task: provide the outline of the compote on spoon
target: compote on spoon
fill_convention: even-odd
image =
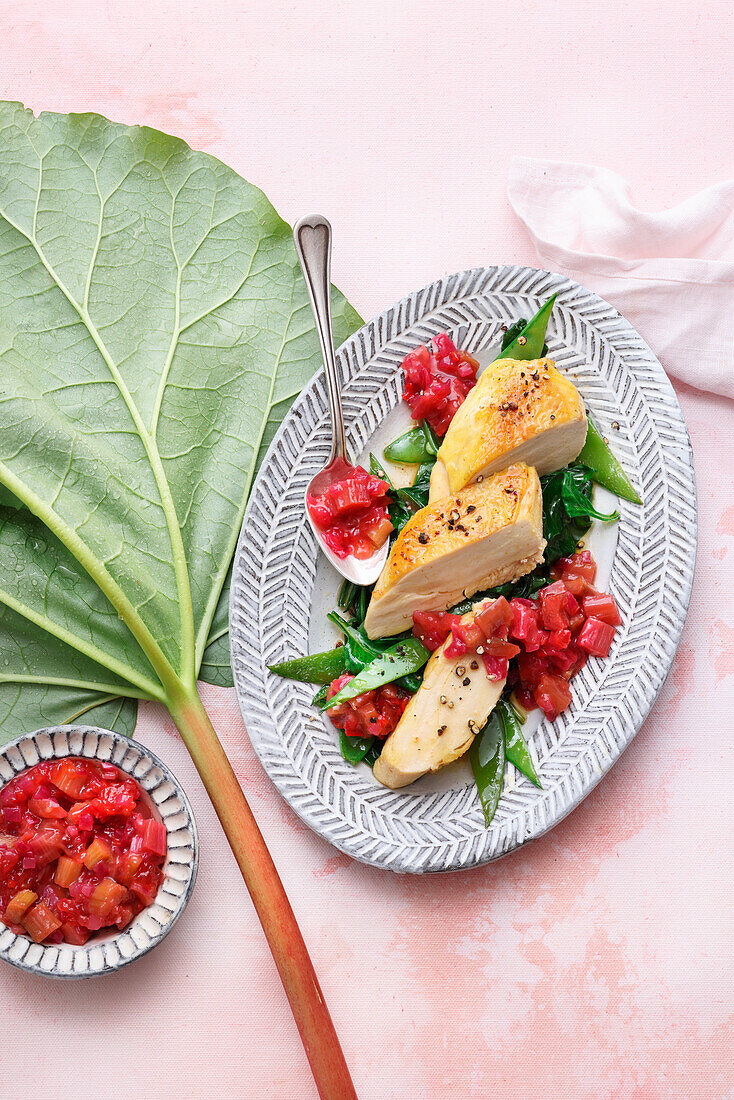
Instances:
[[[348,461],[339,381],[334,351],[331,311],[331,225],[323,216],[311,215],[300,219],[294,228],[294,242],[308,290],[323,358],[332,423],[332,446],[329,460],[325,468],[314,476],[306,491],[306,513],[323,552],[337,571],[348,580],[359,585],[370,585],[376,581],[387,559],[389,530],[393,529],[387,516],[386,484]]]

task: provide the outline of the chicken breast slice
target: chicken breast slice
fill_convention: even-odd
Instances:
[[[382,785],[394,789],[407,785],[426,773],[438,770],[462,756],[469,748],[476,734],[481,730],[499,699],[506,680],[490,680],[481,659],[472,654],[447,659],[444,652],[449,640],[432,654],[426,666],[422,685],[410,701],[393,733],[387,738],[381,754],[374,765],[373,774]],[[472,618],[473,610],[463,620]]]
[[[542,532],[542,501],[539,478],[535,470],[523,464],[517,464],[418,511],[400,531],[373,592],[365,620],[365,629],[372,639],[398,633],[412,625],[413,611],[442,611],[481,590],[518,579],[529,572],[541,561],[545,545]]]
[[[448,482],[449,492],[458,491],[481,475],[486,476],[516,462],[523,462],[535,467],[540,475],[562,468],[578,456],[586,439],[587,420],[583,402],[573,383],[548,358],[529,361],[505,359],[489,364],[454,416],[441,445],[431,481],[430,501],[437,499]],[[440,461],[446,473],[437,468]]]

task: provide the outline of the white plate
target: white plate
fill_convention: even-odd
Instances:
[[[485,366],[497,353],[503,325],[533,314],[554,291],[558,293],[548,331],[549,355],[577,385],[595,422],[609,438],[645,504],[640,507],[620,501],[621,522],[612,527],[595,524],[587,542],[599,561],[599,583],[614,594],[624,619],[607,660],[592,659],[573,681],[573,705],[553,724],[534,716],[525,727],[544,787],[541,792],[508,765],[502,798],[491,827],[486,829],[468,764],[462,761],[395,793],[378,785],[366,764],[354,768],[341,758],[335,729],[308,705],[315,689],[271,675],[265,665],[330,646],[334,639],[324,615],[334,604],[340,580],[320,554],[302,508],[305,486],[328,456],[330,434],[325,384],[321,373],[304,390],[273,440],[253,490],[235,557],[230,613],[232,660],[237,695],[251,740],[270,778],[301,818],[323,837],[354,858],[397,871],[418,873],[467,868],[494,859],[548,830],[577,805],[611,767],[643,722],[669,670],[684,622],[692,583],[696,544],[696,499],[690,442],[677,400],[660,364],[635,330],[604,300],[564,277],[529,268],[494,267],[459,273],[435,283],[402,300],[359,330],[338,352],[350,452],[355,456],[376,452],[408,426],[399,365],[406,352],[443,330]],[[603,509],[617,498],[598,490],[597,503]]]

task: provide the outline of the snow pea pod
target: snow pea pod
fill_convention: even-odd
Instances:
[[[342,646],[323,652],[304,656],[268,666],[269,670],[282,677],[304,682],[327,684],[346,671],[357,671],[354,667],[355,662],[350,659],[347,647]]]
[[[502,347],[500,354],[497,358],[522,360],[533,360],[542,357],[545,341],[546,330],[556,296],[554,294],[538,311],[521,330],[507,345]]]
[[[379,688],[404,676],[414,673],[424,665],[431,653],[415,638],[410,637],[400,641],[382,652],[335,695],[326,705],[331,706],[351,699],[368,691]]]
[[[417,672],[400,677],[400,678],[397,682],[399,686],[414,694],[420,689],[423,681],[423,676],[422,672]]]
[[[506,349],[523,330],[527,324],[527,320],[524,318],[519,318],[514,324],[510,326],[504,334],[502,340],[501,349],[504,353]]]
[[[375,739],[374,737],[349,737],[340,729],[339,734],[340,748],[343,758],[347,760],[351,764],[355,765],[362,761],[372,746]]]
[[[486,827],[490,825],[498,805],[502,791],[505,760],[505,740],[503,723],[496,707],[488,721],[474,740],[469,750],[469,757],[485,819]]]
[[[385,447],[383,453],[385,458],[392,462],[410,464],[419,464],[429,460],[435,456],[435,450],[430,449],[433,444],[428,442],[425,433],[420,426],[410,430]]]
[[[594,481],[624,499],[637,504],[642,504],[641,500],[619,462],[613,454],[599,431],[589,418],[585,444],[576,461],[584,465],[589,469]]]
[[[523,735],[518,715],[508,700],[502,698],[498,704],[497,708],[504,730],[506,758],[538,787],[542,787],[530,755],[529,749]]]
[[[326,703],[328,687],[328,684],[323,684],[318,689],[311,701],[312,706],[319,709]]]

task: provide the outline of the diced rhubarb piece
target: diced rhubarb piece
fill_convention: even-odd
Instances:
[[[93,829],[94,825],[94,816],[89,807],[90,803],[87,801],[81,801],[73,804],[70,808],[67,814],[67,818],[68,822],[83,831],[89,831]]]
[[[98,884],[89,898],[88,907],[90,913],[105,920],[121,902],[129,895],[126,888],[109,877],[105,877]]]
[[[167,832],[164,824],[152,818],[147,818],[144,823],[144,827],[142,832],[143,850],[155,856],[165,856],[167,851]]]
[[[87,784],[89,776],[87,768],[78,761],[68,758],[52,764],[50,772],[51,782],[69,798],[76,801],[81,798]]]
[[[70,944],[80,946],[85,944],[91,935],[90,931],[74,922],[70,921],[66,921],[62,923],[61,928],[65,941]]]
[[[64,828],[58,824],[44,823],[27,841],[29,852],[35,861],[34,866],[43,867],[57,859],[63,850],[64,842]]]
[[[478,646],[483,645],[486,636],[477,621],[470,621],[466,623],[457,623],[452,629],[450,642],[445,651],[445,655],[450,658],[461,656],[468,652],[476,652]]]
[[[143,860],[143,854],[130,851],[123,854],[118,860],[116,874],[116,879],[125,886],[129,886],[139,869]]]
[[[430,652],[439,648],[458,625],[459,627],[461,616],[447,612],[431,612],[415,611],[413,615],[413,633]]]
[[[486,639],[497,635],[504,637],[514,621],[513,609],[504,597],[500,597],[486,604],[476,613],[475,620],[483,631]]]
[[[552,649],[547,646],[544,651],[553,667],[560,672],[564,673],[574,669],[577,660],[576,655],[567,645],[566,647],[556,648]]]
[[[607,656],[615,635],[615,627],[596,618],[592,617],[587,619],[576,640],[578,645],[592,656],[603,657]]]
[[[518,669],[522,684],[534,688],[537,686],[543,674],[550,671],[550,665],[547,657],[536,654],[521,653],[517,659]]]
[[[568,628],[574,636],[582,626],[585,620],[584,614],[582,610],[580,610],[569,616]]]
[[[545,672],[541,677],[537,687],[534,692],[536,703],[544,712],[547,718],[553,721],[568,707],[571,701],[571,692],[567,681],[561,676]]]
[[[574,596],[579,597],[593,590],[593,586],[596,576],[596,565],[589,551],[584,551],[567,558],[560,558],[553,566],[551,572],[554,577],[562,579],[566,587]]]
[[[530,689],[522,686],[519,686],[514,689],[513,696],[525,711],[530,711],[537,708],[538,706],[533,693]]]
[[[481,656],[489,679],[497,681],[507,678],[509,661],[505,658],[492,656],[485,652]]]
[[[522,642],[526,652],[531,653],[537,651],[547,639],[548,634],[539,627],[539,609],[531,601],[519,598],[512,598],[511,603],[513,614],[513,620],[510,630],[510,636]]]
[[[124,929],[134,916],[136,911],[133,904],[122,904],[118,907],[115,922],[114,922],[118,929]]]
[[[43,901],[39,901],[25,913],[20,923],[35,942],[40,943],[61,927],[61,922]]]
[[[540,590],[538,597],[540,605],[541,619],[544,629],[552,631],[566,628],[568,624],[567,605],[568,593],[563,582],[559,580]]]
[[[54,882],[62,888],[67,888],[78,878],[82,871],[83,865],[81,861],[70,858],[66,856],[60,856],[57,862],[56,870],[54,876]]]
[[[2,826],[8,828],[16,825],[21,822],[22,814],[21,806],[5,806],[0,812],[0,822]]]
[[[571,630],[567,628],[562,628],[551,631],[548,640],[546,649],[557,649],[562,650],[567,648],[571,642]]]
[[[29,907],[37,900],[38,896],[35,892],[29,889],[21,889],[10,900],[6,908],[4,919],[6,923],[15,924],[19,924]]]
[[[49,819],[64,819],[66,816],[66,811],[54,798],[40,798],[36,797],[31,799],[28,804],[28,808],[30,812],[40,818]]]
[[[108,785],[103,791],[90,802],[89,807],[94,816],[101,820],[105,820],[110,817],[118,815],[125,817],[129,816],[134,810],[138,799],[138,790],[136,785],[131,779],[120,783]]]
[[[614,626],[621,625],[621,617],[613,596],[603,593],[594,593],[583,597],[582,602],[584,614],[587,618],[595,618]]]
[[[85,866],[91,870],[99,863],[103,861],[108,862],[113,854],[112,848],[104,838],[97,836],[91,843],[87,849],[83,861]]]
[[[161,872],[146,858],[143,864],[131,882],[129,889],[145,906],[152,904],[160,886]]]

